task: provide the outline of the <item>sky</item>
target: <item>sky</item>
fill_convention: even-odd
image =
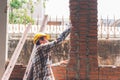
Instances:
[[[60,17],[64,16],[65,17],[69,17],[69,0],[48,0],[48,2],[46,4],[46,9],[45,13],[52,16],[52,17],[56,17],[56,16]]]
[[[115,15],[115,18],[120,18],[120,0],[98,0],[98,17],[100,18],[102,15],[102,18],[106,18],[108,16],[110,18],[114,18]]]
[[[108,15],[108,18],[115,18],[113,17],[118,18],[120,18],[120,0],[97,0],[98,2],[98,7],[97,5],[98,11],[98,18],[102,18],[100,17],[105,18],[107,18]],[[57,15],[58,16],[64,16],[69,17],[69,0],[48,0],[47,4],[46,5],[46,9],[45,13],[54,17]]]

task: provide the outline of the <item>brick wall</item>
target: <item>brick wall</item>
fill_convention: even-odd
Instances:
[[[26,67],[20,64],[16,64],[14,68],[10,77],[10,80],[22,80]]]
[[[66,66],[58,65],[60,66],[53,66],[52,68],[55,79],[56,80],[66,80]]]
[[[120,71],[120,67],[115,67],[117,68],[113,67],[99,67],[98,70],[98,74],[96,71],[92,70],[90,73],[90,79],[85,79],[84,76],[85,78],[85,73],[82,73],[80,77],[82,78],[78,79],[73,79],[75,78],[70,79],[66,79],[67,74],[65,73],[67,73],[66,69],[68,69],[64,66],[59,65],[61,66],[56,66],[52,67],[55,78],[55,80],[120,80],[120,75],[119,77]],[[73,73],[75,72],[72,73],[71,71],[71,75],[75,74]]]
[[[70,0],[70,15],[72,26],[73,26],[71,32],[71,36],[70,41],[71,43],[70,58],[71,56],[70,61],[67,68],[67,80],[97,80],[98,78],[98,69],[97,52],[97,0]]]
[[[92,70],[90,73],[90,79],[89,80],[120,80],[120,75],[119,77],[120,71],[120,67],[98,67],[98,73],[95,72],[97,71]],[[66,75],[67,76],[68,75],[67,72],[67,66],[65,65],[57,65],[59,66],[54,66],[52,67],[53,73],[55,77],[55,80],[76,80],[74,79],[67,79]],[[25,70],[25,66],[21,65],[16,65],[11,75],[10,80],[22,80]],[[85,77],[85,73],[82,73],[80,77],[83,78]],[[75,79],[78,80],[86,80],[88,79]],[[75,72],[72,73],[71,71],[71,75],[75,74],[73,73]]]
[[[120,75],[119,77],[120,73],[120,67],[115,68],[113,67],[99,67],[99,75],[98,76],[99,80],[120,80]]]

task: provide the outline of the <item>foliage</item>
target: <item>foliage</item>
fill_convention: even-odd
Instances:
[[[14,13],[10,13],[9,16],[9,23],[13,24],[11,23],[18,24],[26,24],[32,22],[30,23],[34,24],[34,20],[29,16],[26,14],[22,14]]]
[[[18,9],[21,7],[22,7],[22,2],[18,0],[12,0],[10,3],[11,8]]]
[[[30,23],[34,24],[34,22],[33,18],[29,15],[28,14],[29,11],[31,14],[34,12],[34,7],[32,1],[33,0],[31,0],[28,2],[25,0],[11,0],[10,2],[10,6],[9,19],[9,23],[14,24],[25,24]]]
[[[44,0],[43,3],[43,7],[46,8],[46,2],[49,0]]]
[[[34,18],[33,20],[32,15],[34,11],[34,5],[35,5],[33,1],[34,0],[10,0],[9,6],[10,4],[9,17],[9,23],[14,24],[26,24],[32,22],[30,23],[34,24]],[[43,0],[43,6],[45,9],[45,4],[47,0]],[[35,3],[38,3],[42,0],[36,0],[37,2]],[[28,14],[29,12],[29,16]]]

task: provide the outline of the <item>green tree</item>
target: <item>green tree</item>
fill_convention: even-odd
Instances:
[[[9,23],[14,24],[19,24],[17,23],[21,24],[25,24],[30,23],[30,22],[34,24],[34,20],[28,15],[28,11],[30,11],[32,14],[34,10],[34,6],[32,4],[32,0],[31,0],[31,4],[30,5],[28,0],[28,2],[25,0],[11,0],[10,2],[10,6],[9,19]],[[28,3],[31,8],[27,8],[28,5]]]
[[[33,0],[28,0],[30,1],[26,0],[10,0],[9,6],[10,4],[9,17],[9,23],[14,24],[25,24],[30,23],[30,22],[34,24],[34,22],[32,14],[33,14],[34,10],[34,5]],[[43,3],[44,5],[43,5],[45,9],[45,3],[47,0],[44,0]],[[39,1],[41,0],[37,0],[36,4],[37,3],[41,2]],[[28,15],[28,13],[31,14],[31,15]]]
[[[11,8],[16,9],[20,9],[18,8],[22,7],[22,2],[18,0],[14,0],[10,1],[10,4]]]

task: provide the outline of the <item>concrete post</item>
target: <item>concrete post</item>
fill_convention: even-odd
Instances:
[[[7,50],[7,45],[6,47],[7,43],[7,0],[0,0],[0,80],[2,76],[5,69],[5,62]]]

